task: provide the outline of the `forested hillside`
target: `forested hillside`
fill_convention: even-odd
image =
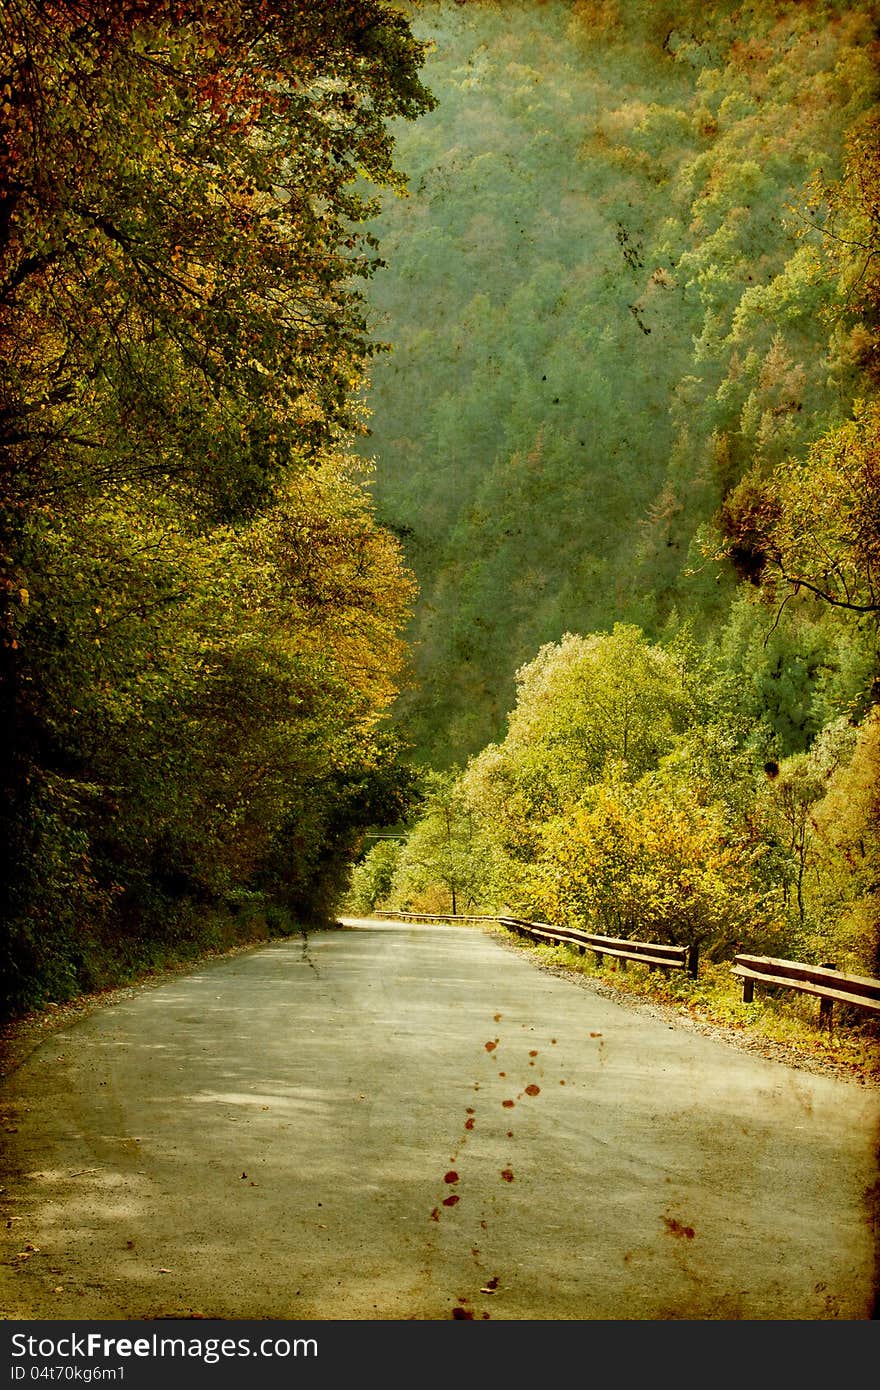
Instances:
[[[349,902],[541,912],[613,931],[688,940],[719,961],[737,944],[877,971],[880,872],[879,575],[880,557],[880,149],[878,4],[806,0],[699,4],[694,0],[339,0],[223,0],[208,8],[161,0],[11,0],[0,12],[0,688],[3,705],[1,1010],[13,1014],[205,949],[332,918],[358,855]],[[407,822],[408,834],[363,854],[366,832]]]
[[[425,75],[439,102],[435,111],[399,133],[399,159],[411,177],[412,197],[390,206],[378,225],[388,267],[370,287],[379,329],[396,349],[372,369],[372,436],[364,445],[380,462],[374,485],[381,520],[400,534],[423,591],[412,631],[418,689],[401,703],[419,751],[442,763],[457,762],[500,733],[514,696],[513,672],[545,642],[627,620],[658,638],[688,617],[696,633],[748,667],[756,718],[768,715],[781,753],[803,747],[831,708],[843,709],[862,692],[874,655],[874,633],[800,605],[763,645],[772,619],[736,590],[737,570],[716,560],[712,520],[743,474],[779,465],[851,415],[874,350],[860,310],[874,271],[842,228],[875,132],[870,115],[877,83],[876,6],[840,3],[518,3],[450,3],[422,7],[415,27],[434,44]],[[832,195],[850,149],[851,181]]]
[[[3,744],[0,840],[3,846],[0,1009],[12,1012],[102,985],[205,948],[328,916],[364,825],[399,818],[411,783],[380,723],[395,692],[413,584],[394,539],[377,526],[352,441],[363,423],[359,398],[365,364],[375,348],[365,328],[363,287],[377,264],[370,195],[399,186],[388,123],[431,106],[418,74],[423,54],[398,10],[380,1],[224,0],[206,7],[166,0],[12,0],[0,10],[0,563]]]
[[[880,965],[880,733],[877,715],[880,554],[880,125],[877,5],[828,3],[557,3],[426,4],[415,27],[435,43],[425,74],[439,102],[399,145],[415,192],[379,221],[390,264],[370,294],[376,317],[398,349],[372,371],[374,490],[381,519],[401,537],[422,589],[411,630],[418,681],[397,709],[420,757],[433,765],[424,810],[402,843],[382,842],[355,869],[352,905],[517,912],[618,934],[688,942],[716,961],[744,948],[876,973]]]

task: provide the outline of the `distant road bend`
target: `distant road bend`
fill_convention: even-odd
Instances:
[[[551,975],[480,928],[345,919],[343,926],[266,946],[144,989],[51,1035],[3,1084],[5,1216],[0,1311],[5,1319],[190,1317],[300,1319],[871,1319],[875,1309],[875,1224],[880,1092],[768,1061]]]

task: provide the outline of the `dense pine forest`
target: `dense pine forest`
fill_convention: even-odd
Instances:
[[[880,972],[880,242],[880,8],[831,0],[423,0],[219,0],[8,0],[0,16],[0,576],[3,748],[2,1012],[12,1014],[134,977],[153,966],[378,907],[536,914],[605,932],[687,942],[719,962],[739,947]]]
[[[425,74],[438,106],[398,138],[413,196],[385,209],[377,225],[390,267],[370,289],[375,323],[396,345],[371,371],[373,487],[380,521],[400,538],[421,590],[410,628],[414,676],[395,717],[426,767],[424,808],[405,837],[378,840],[354,870],[351,906],[519,912],[609,933],[690,942],[717,960],[744,948],[877,972],[880,916],[880,725],[877,718],[880,489],[878,462],[880,138],[877,6],[829,3],[605,3],[425,4],[414,25],[432,44]]]

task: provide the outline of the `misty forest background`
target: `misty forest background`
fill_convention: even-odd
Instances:
[[[4,714],[14,735],[4,762],[4,1010],[15,1014],[201,951],[380,908],[516,914],[697,946],[708,962],[744,949],[880,972],[880,245],[880,11],[875,4],[602,0],[428,0],[418,5],[227,0],[185,25],[171,0],[93,5],[14,0],[3,25],[0,282]]]

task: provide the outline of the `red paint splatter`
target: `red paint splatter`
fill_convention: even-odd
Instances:
[[[695,1235],[695,1231],[693,1227],[684,1225],[676,1219],[664,1215],[663,1220],[669,1233],[679,1238],[693,1239]]]
[[[474,1320],[474,1313],[471,1311],[459,1306],[452,1309],[452,1318],[458,1320]]]
[[[589,1035],[592,1038],[597,1038],[603,1036],[601,1032],[593,1032],[591,1031]]]
[[[507,1131],[507,1137],[512,1138],[513,1136],[513,1132],[511,1131]]]
[[[468,1131],[473,1130],[475,1122],[473,1115],[466,1120],[465,1125],[465,1129]]]
[[[556,1038],[551,1038],[551,1044],[554,1045],[558,1042]]]
[[[528,1055],[532,1058],[533,1058],[540,1054],[538,1054],[538,1050],[530,1050]]]
[[[435,1207],[432,1211],[429,1218],[433,1221],[440,1221],[440,1215],[439,1208]]]
[[[533,1083],[532,1083],[525,1088],[525,1094],[534,1097],[540,1093],[540,1087]]]
[[[505,1079],[507,1074],[503,1071],[498,1072],[499,1078]]]
[[[508,1182],[512,1182],[514,1179],[514,1175],[511,1169],[505,1169],[501,1171],[501,1176],[504,1181]]]
[[[502,1106],[505,1108],[514,1108],[515,1102],[511,1099],[507,1099],[502,1102]]]
[[[503,1017],[501,1013],[497,1013],[493,1015],[494,1021],[499,1022]]]
[[[443,1200],[442,1205],[449,1207],[452,1207],[460,1201],[460,1197],[456,1194],[453,1194]]]
[[[444,1176],[444,1182],[449,1184],[458,1182],[459,1176],[457,1172],[453,1170],[449,1170]]]
[[[491,1052],[496,1048],[498,1044],[497,1040],[489,1040],[484,1045],[486,1051]]]
[[[471,1115],[475,1114],[475,1109],[472,1107],[466,1107],[466,1114]]]
[[[482,1291],[494,1291],[498,1288],[500,1281],[499,1276],[494,1276],[488,1280]]]

